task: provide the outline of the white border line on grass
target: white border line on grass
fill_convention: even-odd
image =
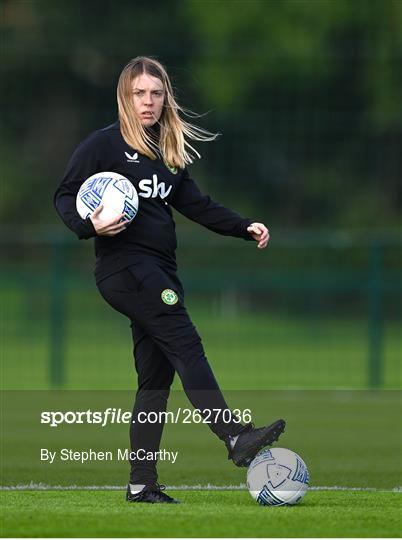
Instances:
[[[85,486],[75,485],[52,485],[41,483],[30,482],[29,484],[19,484],[12,486],[0,486],[0,490],[5,491],[40,490],[57,491],[75,491],[79,490],[88,491],[102,490],[118,491],[125,490],[127,486],[99,485],[89,485]],[[247,490],[246,484],[230,485],[219,486],[211,484],[197,485],[175,485],[167,486],[167,489],[181,491],[220,491]],[[398,486],[393,488],[387,489],[371,487],[358,487],[336,486],[310,486],[309,489],[313,491],[350,491],[389,492],[402,492],[402,486]]]

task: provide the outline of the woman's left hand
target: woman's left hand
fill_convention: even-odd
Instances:
[[[269,231],[265,225],[261,223],[253,223],[248,226],[247,230],[251,235],[258,243],[258,248],[263,249],[266,247],[270,237],[269,235]]]

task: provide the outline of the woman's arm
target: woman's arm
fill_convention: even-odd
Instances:
[[[54,205],[59,215],[68,228],[69,228],[77,235],[79,239],[89,239],[97,234],[90,218],[82,219],[76,209],[76,196],[83,182],[90,176],[100,171],[99,165],[97,145],[93,136],[90,136],[77,147],[68,163],[62,180],[54,195]]]
[[[98,207],[89,218],[85,219],[81,218],[76,209],[76,196],[83,182],[89,177],[103,170],[101,159],[102,153],[102,144],[103,140],[99,132],[95,132],[80,144],[73,154],[68,164],[61,183],[54,196],[54,204],[57,211],[63,221],[72,231],[76,233],[79,239],[87,239],[96,236],[113,236],[125,229],[125,222],[120,222],[124,215],[122,214],[113,219],[107,220],[102,219],[99,215],[102,209],[102,205]]]
[[[258,242],[258,249],[264,249],[269,241],[269,232],[265,224],[253,222],[250,218],[243,218],[233,211],[215,202],[208,196],[202,194],[194,181],[189,176],[186,168],[180,184],[175,193],[172,206],[185,216],[215,232],[224,235],[239,237],[249,240],[254,240]]]
[[[214,201],[207,195],[202,194],[195,182],[189,175],[186,168],[182,179],[174,195],[172,206],[181,213],[192,220],[219,234],[243,238],[247,240],[254,240],[247,228],[253,223],[251,219],[247,218],[243,218],[235,212]]]

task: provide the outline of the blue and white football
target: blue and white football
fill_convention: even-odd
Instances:
[[[138,212],[139,200],[137,192],[132,183],[125,177],[117,173],[108,171],[97,173],[88,178],[81,186],[77,195],[76,202],[76,207],[81,218],[85,219],[92,215],[95,209],[101,204],[104,205],[99,217],[106,220],[112,219],[122,213],[126,214],[124,218],[128,221],[127,225],[132,221]]]
[[[247,484],[250,494],[260,505],[267,506],[274,506],[295,505],[304,497],[307,491],[309,482],[309,473],[306,464],[299,455],[290,450],[282,448],[272,448],[261,451],[250,464],[247,474]]]

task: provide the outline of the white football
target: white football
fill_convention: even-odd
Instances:
[[[309,482],[309,473],[306,465],[300,456],[296,453],[290,450],[282,448],[273,448],[261,451],[254,459],[249,466],[247,474],[247,484],[250,494],[260,505],[267,506],[272,506],[295,505],[304,497],[307,491]]]
[[[81,218],[87,219],[101,203],[103,208],[99,215],[100,218],[107,220],[116,217],[124,212],[127,225],[133,220],[138,211],[139,201],[137,191],[131,182],[125,177],[117,173],[105,171],[97,173],[88,178],[79,189],[76,200],[76,207]]]

